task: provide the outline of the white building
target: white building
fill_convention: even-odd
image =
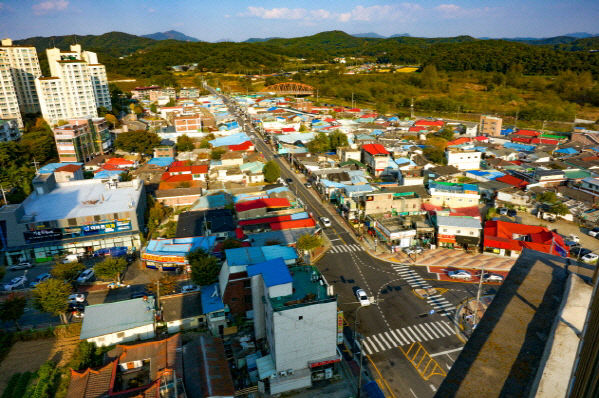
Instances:
[[[125,342],[150,339],[155,336],[155,313],[154,298],[150,296],[144,298],[140,298],[109,303],[86,306],[85,315],[81,329],[80,335],[80,339],[90,342],[94,342],[97,346],[109,346]]]
[[[17,140],[20,136],[20,132],[17,120],[15,119],[7,119],[9,120],[0,119],[0,142],[4,141],[8,141]]]
[[[97,108],[104,107],[110,111],[111,106],[105,67],[98,63],[97,54],[87,51],[82,51],[80,45],[70,45],[70,51],[62,51],[57,48],[46,49],[51,75],[47,78],[38,78],[35,83],[38,92],[41,111],[43,116],[50,125],[56,124],[59,120],[64,119],[98,117]]]
[[[14,46],[11,39],[3,39],[0,49],[6,52],[9,65],[21,113],[35,113],[40,111],[37,93],[35,87],[35,79],[41,76],[41,70],[35,47],[31,46]]]
[[[255,335],[257,339],[265,338],[270,351],[269,354],[259,359],[257,363],[260,380],[268,380],[270,395],[302,388],[310,387],[313,379],[332,377],[335,365],[340,359],[337,352],[337,346],[339,337],[337,303],[336,297],[324,279],[315,268],[307,266],[299,266],[288,268],[281,257],[246,268],[251,280]]]
[[[461,170],[479,170],[482,153],[473,149],[463,148],[457,148],[453,147],[446,149],[447,165],[453,166]]]
[[[0,48],[0,119],[13,119],[17,120],[18,126],[22,128],[23,124],[17,97],[10,70],[10,65],[8,52],[5,50]]]

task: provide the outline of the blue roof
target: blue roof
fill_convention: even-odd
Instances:
[[[347,193],[371,192],[375,190],[373,187],[367,184],[363,185],[355,185],[345,186],[344,188]]]
[[[203,237],[188,237],[184,238],[162,239],[150,240],[143,252],[160,255],[185,256],[190,252],[201,249],[207,252],[211,252],[216,243],[216,236],[207,236]]]
[[[38,173],[41,174],[48,174],[53,173],[56,169],[66,165],[68,165],[72,164],[81,166],[84,163],[72,162],[64,162],[60,163],[49,163],[39,168]]]
[[[277,107],[271,107],[266,110],[268,111],[273,111],[277,109]]]
[[[274,258],[282,258],[285,260],[297,259],[297,255],[294,249],[290,247],[277,245],[270,246],[244,247],[224,250],[228,266],[245,265],[252,265],[261,263]]]
[[[174,161],[174,157],[160,157],[158,158],[154,158],[150,159],[147,163],[149,164],[156,165],[162,167],[167,167],[171,165]]]
[[[200,197],[192,206],[191,210],[206,209],[215,209],[224,208],[227,204],[231,203],[231,199],[228,195],[224,194],[218,194],[205,196]]]
[[[504,148],[513,149],[517,151],[532,152],[536,149],[534,145],[527,145],[509,142],[508,142],[504,144]]]
[[[262,275],[265,285],[269,287],[290,283],[292,283],[293,280],[287,266],[282,258],[277,258],[250,266],[247,269],[248,276]]]
[[[347,185],[340,183],[336,182],[325,179],[321,179],[320,182],[323,185],[328,188],[343,188]]]
[[[291,215],[291,220],[296,220],[305,219],[309,217],[309,214],[306,212],[302,212],[300,213],[296,213]]]
[[[215,284],[205,286],[201,286],[201,300],[202,310],[203,314],[207,314],[215,312],[224,310],[224,305],[221,298],[218,287],[218,283],[213,283]]]
[[[579,153],[576,149],[572,148],[562,148],[555,151],[555,152],[559,153],[568,154],[574,154]]]
[[[123,173],[125,173],[125,170],[101,170],[94,175],[94,179],[104,179],[109,178],[114,176],[118,176]]]
[[[208,142],[214,147],[233,145],[238,145],[250,140],[250,138],[246,134],[242,132],[243,133],[238,133],[227,136],[215,138],[215,139]]]

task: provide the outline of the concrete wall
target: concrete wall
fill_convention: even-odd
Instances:
[[[150,324],[127,330],[120,332],[86,339],[89,342],[94,342],[98,346],[108,346],[130,341],[151,339],[151,338],[155,337],[155,328],[153,323]]]
[[[448,207],[453,208],[459,208],[477,206],[479,203],[480,195],[443,192],[438,191],[431,194],[431,197],[427,199],[427,202],[436,206]]]

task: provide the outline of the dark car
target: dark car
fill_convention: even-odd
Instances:
[[[580,246],[575,246],[570,249],[570,257],[579,258],[580,258],[586,255],[587,254],[591,253],[591,250],[584,248]]]
[[[287,183],[291,183],[294,181],[290,178],[286,178],[285,180]]]
[[[508,209],[507,214],[510,217],[515,217],[517,215],[517,211],[513,209]]]
[[[153,293],[149,292],[144,290],[145,291],[139,291],[131,293],[130,298],[133,299],[145,297],[153,296]]]

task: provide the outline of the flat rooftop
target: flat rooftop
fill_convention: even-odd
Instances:
[[[570,260],[540,252],[524,249],[473,333],[436,393],[435,397],[483,397],[487,398],[500,397],[527,397],[535,389],[537,373],[545,367],[544,354],[553,339],[552,328],[556,319],[561,316],[561,307],[568,291],[568,271],[588,281],[590,268]]]
[[[271,305],[275,311],[283,310],[303,305],[312,304],[323,301],[333,300],[336,297],[328,295],[326,285],[320,285],[320,278],[321,275],[315,267],[306,266],[289,267],[292,279],[293,293],[290,295],[270,298]]]
[[[91,179],[57,183],[54,189],[48,193],[40,195],[34,191],[23,203],[26,216],[36,216],[32,222],[40,222],[98,215],[135,211],[140,200],[143,185],[135,181],[117,183],[117,189],[109,189],[106,184],[100,180]]]

